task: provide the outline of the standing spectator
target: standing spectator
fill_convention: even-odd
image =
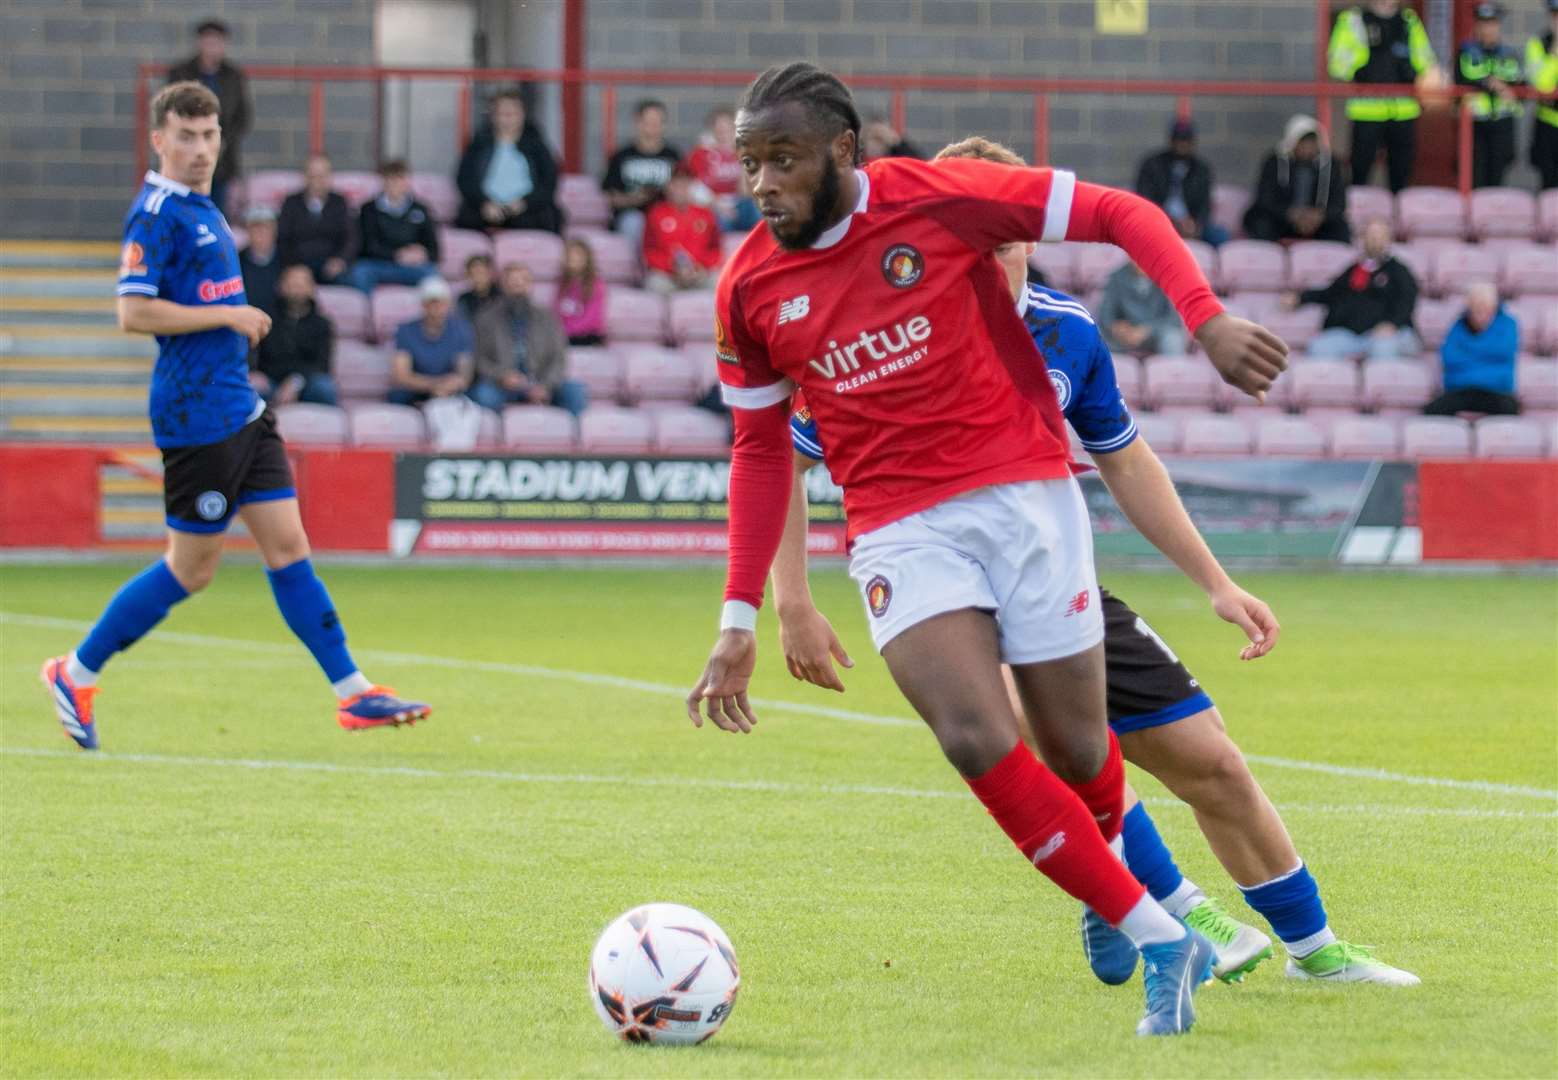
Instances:
[[[1478,187],[1501,186],[1506,169],[1515,159],[1516,120],[1524,110],[1510,88],[1524,82],[1521,59],[1513,47],[1503,43],[1501,21],[1504,11],[1497,3],[1483,2],[1474,9],[1474,37],[1459,47],[1455,78],[1458,85],[1479,87],[1483,92],[1462,98],[1460,106],[1473,112],[1473,186]]]
[[[1425,408],[1428,415],[1454,415],[1462,411],[1495,414],[1515,415],[1521,411],[1515,393],[1515,378],[1519,341],[1519,329],[1515,319],[1502,308],[1496,287],[1488,283],[1474,283],[1468,287],[1465,296],[1466,310],[1450,330],[1441,348],[1444,392]]]
[[[465,266],[467,290],[460,294],[457,301],[460,314],[470,326],[474,327],[481,309],[499,296],[492,257],[484,254],[474,254],[467,259]]]
[[[1184,238],[1202,240],[1216,247],[1228,239],[1227,232],[1211,221],[1214,178],[1210,165],[1196,154],[1195,126],[1188,120],[1176,120],[1171,128],[1168,148],[1144,159],[1140,165],[1136,186],[1138,194],[1162,207]]]
[[[478,133],[465,148],[457,169],[456,181],[462,200],[455,224],[470,229],[533,229],[560,233],[564,219],[556,203],[558,165],[540,130],[529,121],[520,91],[512,89],[499,92],[491,100],[488,126]]]
[[[1536,115],[1530,151],[1530,162],[1539,171],[1541,187],[1545,189],[1558,187],[1558,0],[1547,0],[1550,22],[1547,33],[1529,40],[1526,51],[1526,78],[1529,85],[1546,97],[1536,102]]]
[[[1114,350],[1139,354],[1181,355],[1186,351],[1187,339],[1183,323],[1172,304],[1157,285],[1140,272],[1134,263],[1128,261],[1110,275],[1097,309],[1097,322],[1108,345]]]
[[[464,320],[452,315],[452,294],[449,285],[442,277],[425,278],[419,287],[424,312],[421,318],[401,325],[396,331],[388,400],[394,404],[420,405],[430,400],[464,393],[471,386],[473,371],[473,344],[471,328]]]
[[[635,111],[635,135],[633,141],[621,147],[610,159],[602,184],[613,212],[611,228],[629,237],[638,245],[642,243],[646,209],[661,198],[681,157],[680,153],[664,140],[666,110],[664,103],[650,99],[638,102]]]
[[[246,79],[241,70],[225,57],[230,30],[222,20],[209,17],[195,26],[197,52],[194,56],[170,67],[167,82],[199,81],[217,96],[219,103],[218,121],[221,131],[221,150],[213,176],[210,197],[219,210],[224,210],[228,185],[240,172],[240,145],[252,122],[252,109]]]
[[[555,301],[555,310],[570,344],[576,346],[595,346],[604,344],[606,297],[607,285],[597,275],[592,248],[583,237],[574,237],[567,242],[563,270]]]
[[[924,156],[916,146],[895,129],[885,116],[877,115],[868,119],[862,131],[861,142],[865,158],[871,160],[886,157],[908,157],[922,160]]]
[[[331,373],[334,333],[332,323],[318,312],[315,300],[315,284],[312,274],[304,264],[293,264],[282,272],[278,288],[280,306],[274,316],[270,332],[259,344],[255,387],[271,404],[280,405],[297,401],[334,406],[337,402],[337,389]]]
[[[275,318],[277,303],[277,289],[281,268],[276,245],[277,230],[275,213],[269,207],[257,206],[249,209],[245,219],[248,241],[239,257],[240,269],[248,302]]]
[[[360,207],[358,258],[344,280],[369,296],[380,283],[415,285],[438,272],[439,245],[436,227],[428,208],[412,196],[409,167],[403,160],[386,162],[380,169],[383,185],[380,195]]]
[[[564,379],[566,342],[561,324],[549,311],[532,303],[529,295],[532,282],[530,271],[522,263],[509,263],[502,270],[500,297],[481,311],[476,327],[476,382],[469,395],[478,403],[499,413],[509,403],[555,405],[578,415],[588,405],[588,394],[582,383]]]
[[[1389,224],[1377,218],[1365,226],[1361,257],[1325,288],[1283,293],[1283,306],[1290,310],[1302,304],[1317,303],[1327,307],[1323,331],[1309,343],[1307,352],[1315,357],[1344,358],[1365,355],[1370,359],[1386,359],[1414,355],[1420,346],[1412,325],[1418,287],[1410,269],[1389,254],[1393,238]]]
[[[678,168],[666,189],[665,198],[650,208],[643,240],[643,252],[646,269],[645,287],[662,294],[688,289],[711,288],[714,284],[714,272],[722,258],[719,224],[710,209],[691,203],[693,181],[685,170]]]
[[[303,263],[311,269],[317,282],[333,283],[346,272],[352,248],[352,234],[347,203],[343,195],[333,190],[333,169],[329,158],[322,154],[309,157],[304,170],[305,186],[301,191],[290,194],[283,200],[278,223],[278,244],[282,264]]]
[[[1327,240],[1348,243],[1351,230],[1346,217],[1346,182],[1341,165],[1334,161],[1324,131],[1312,117],[1296,115],[1290,119],[1277,149],[1264,160],[1252,202],[1243,219],[1244,230],[1250,238],[1275,242],[1293,240]]]
[[[1362,6],[1344,9],[1337,17],[1327,51],[1331,78],[1356,84],[1417,84],[1424,89],[1439,89],[1445,82],[1423,25],[1413,10],[1402,10],[1401,0],[1366,0]],[[1415,97],[1396,98],[1348,98],[1346,113],[1352,121],[1352,176],[1355,183],[1366,184],[1381,146],[1386,150],[1389,188],[1395,193],[1410,185],[1415,163],[1415,127],[1422,108]]]
[[[734,113],[728,108],[719,108],[710,113],[698,147],[689,155],[686,166],[701,187],[695,194],[695,202],[710,204],[725,231],[749,231],[762,219],[756,205],[746,188],[744,176],[735,147]]]

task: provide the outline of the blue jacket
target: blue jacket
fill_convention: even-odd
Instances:
[[[1463,315],[1451,328],[1441,348],[1444,388],[1446,392],[1469,387],[1510,395],[1515,394],[1515,376],[1519,339],[1518,323],[1501,306],[1494,318],[1481,333],[1474,333]]]

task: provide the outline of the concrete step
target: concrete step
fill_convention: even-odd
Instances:
[[[48,325],[73,329],[82,328],[97,330],[102,332],[117,331],[117,314],[112,308],[100,309],[54,309],[40,305],[48,298],[30,298],[19,302],[0,302],[0,333],[6,327],[19,324],[28,325]]]
[[[116,242],[76,241],[29,241],[7,240],[0,242],[0,268],[99,269],[117,269],[122,246]]]
[[[135,416],[144,414],[146,407],[145,392],[135,387],[104,387],[14,386],[8,384],[0,387],[0,416],[9,419],[25,416]]]
[[[143,411],[137,416],[90,416],[77,414],[68,416],[38,415],[11,416],[0,413],[0,436],[45,441],[116,442],[147,443],[151,441],[150,423]]]
[[[69,298],[87,298],[105,300],[112,306],[116,301],[117,274],[100,270],[12,268],[0,267],[0,308],[20,303],[30,297]]]
[[[154,339],[144,335],[135,335],[89,327],[55,326],[35,324],[7,324],[0,327],[0,357],[47,357],[67,354],[78,357],[134,357],[155,358],[157,347]]]

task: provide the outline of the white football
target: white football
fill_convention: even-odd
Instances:
[[[721,1028],[733,1009],[740,982],[738,963],[728,937],[713,920],[691,908],[673,903],[653,903],[634,908],[613,921],[602,933],[592,953],[588,987],[595,1010],[608,1029],[627,1041],[689,1046],[707,1040]]]

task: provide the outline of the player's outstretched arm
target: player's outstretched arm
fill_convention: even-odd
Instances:
[[[794,457],[793,482],[783,535],[771,573],[782,648],[788,670],[796,679],[842,693],[845,689],[833,664],[834,658],[848,669],[854,665],[827,619],[816,607],[810,591],[807,573],[807,547],[808,505],[804,477],[816,461],[798,452]]]
[[[1133,526],[1205,592],[1218,616],[1241,627],[1251,643],[1240,652],[1241,659],[1250,660],[1266,655],[1275,646],[1281,628],[1267,605],[1235,584],[1217,560],[1190,519],[1163,464],[1143,438],[1138,437],[1117,452],[1094,454],[1094,463],[1118,505]]]
[[[194,306],[177,304],[167,300],[138,295],[122,295],[117,298],[118,325],[122,331],[163,336],[174,336],[217,329],[231,329],[245,336],[252,347],[265,337],[271,326],[271,318],[260,309],[245,305],[224,305]]]

